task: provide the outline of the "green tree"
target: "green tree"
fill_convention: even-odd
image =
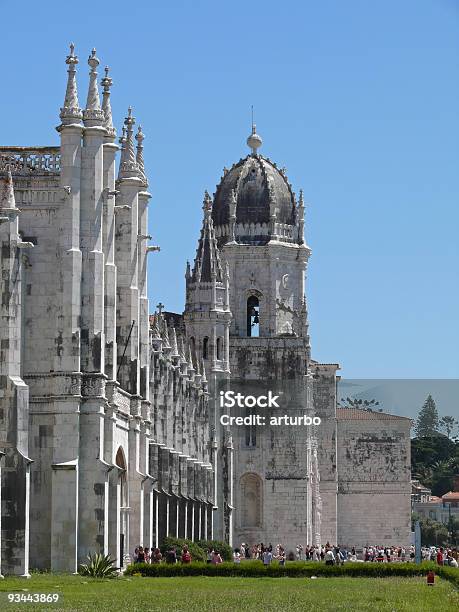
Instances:
[[[429,394],[424,403],[419,413],[416,425],[416,433],[417,437],[433,436],[438,434],[439,424],[439,417],[435,402],[431,395]]]
[[[438,546],[447,545],[449,542],[449,535],[447,526],[431,519],[420,516],[413,513],[412,518],[413,525],[418,519],[420,523],[421,533],[421,541],[422,545],[431,546]]]
[[[411,440],[411,470],[413,477],[417,479],[423,484],[431,489],[433,494],[440,496],[452,489],[455,474],[459,473],[459,441],[449,439],[443,434],[436,434],[435,436],[429,437],[415,438]]]
[[[368,400],[364,399],[352,398],[346,397],[348,398],[341,398],[340,407],[345,408],[357,408],[371,411],[373,407],[379,406],[379,402],[374,399]]]
[[[456,428],[459,424],[459,423],[454,417],[450,416],[445,416],[440,419],[440,428],[445,431],[448,438],[451,438],[451,434]]]
[[[459,520],[454,518],[455,517],[450,516],[447,524],[447,528],[449,533],[450,539],[450,544],[453,545],[457,545],[458,541],[459,527]]]

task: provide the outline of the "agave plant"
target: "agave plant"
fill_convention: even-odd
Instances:
[[[87,555],[88,563],[80,565],[79,573],[84,576],[89,576],[97,578],[111,578],[117,576],[117,569],[114,565],[114,562],[109,555],[105,555],[101,553],[96,553]]]

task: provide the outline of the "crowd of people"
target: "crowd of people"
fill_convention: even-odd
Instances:
[[[167,549],[164,556],[159,548],[151,549],[151,550],[147,547],[139,546],[135,548],[133,559],[133,563],[152,563],[152,564],[164,562],[170,564],[175,564],[179,562],[184,563],[191,563],[193,559],[188,546],[184,545],[181,550],[177,550],[177,547],[173,546]],[[210,549],[206,551],[206,557],[207,563],[218,564],[224,562],[218,550],[214,549]]]
[[[327,565],[343,564],[348,561],[359,562],[415,562],[415,546],[406,547],[368,545],[361,552],[357,552],[355,546],[350,549],[330,544],[326,544],[321,546],[312,545],[303,547],[300,543],[296,547],[295,552],[290,551],[287,555],[283,546],[279,543],[275,548],[271,543],[266,546],[262,543],[251,546],[244,543],[233,551],[233,561],[240,564],[242,560],[254,559],[261,560],[266,567],[275,561],[284,566],[286,561],[322,561]],[[163,555],[159,548],[136,547],[133,557],[135,563],[189,563],[193,560],[189,547],[185,545],[179,550],[174,546],[169,548]],[[458,548],[437,547],[433,546],[428,547],[422,546],[420,559],[434,561],[439,565],[446,565],[457,568],[459,564],[459,552]],[[222,556],[218,550],[212,548],[206,551],[206,562],[217,565],[223,562]]]
[[[328,541],[325,545],[317,546],[313,545],[304,547],[298,543],[295,552],[291,551],[286,555],[284,548],[279,543],[273,552],[272,543],[266,546],[262,543],[250,546],[245,543],[241,544],[240,548],[235,549],[235,561],[239,563],[241,558],[262,560],[265,565],[269,565],[274,560],[278,560],[280,564],[285,565],[285,560],[294,561],[322,561],[328,565],[343,564],[348,561],[359,562],[415,562],[415,546],[404,547],[400,546],[383,546],[373,545],[365,546],[360,552],[354,547],[349,548],[331,545]],[[459,550],[455,548],[433,547],[421,547],[421,559],[435,561],[440,565],[448,565],[452,567],[459,567]]]

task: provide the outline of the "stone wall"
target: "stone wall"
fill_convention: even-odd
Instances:
[[[411,521],[410,514],[410,419],[383,414],[352,410],[340,409],[339,413],[337,433],[338,437],[338,544],[345,546],[354,546],[359,549],[368,544],[406,546],[410,544]]]

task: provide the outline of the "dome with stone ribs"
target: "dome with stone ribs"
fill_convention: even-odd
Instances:
[[[228,233],[232,215],[235,223],[235,238],[247,237],[248,227],[255,226],[261,235],[267,237],[265,229],[274,221],[283,226],[294,226],[296,222],[296,210],[294,194],[283,169],[279,169],[272,161],[256,153],[256,148],[252,147],[252,153],[225,171],[214,196],[212,211],[212,218],[220,244],[231,238]],[[255,131],[248,139],[249,146],[255,145],[260,146],[254,139]]]

